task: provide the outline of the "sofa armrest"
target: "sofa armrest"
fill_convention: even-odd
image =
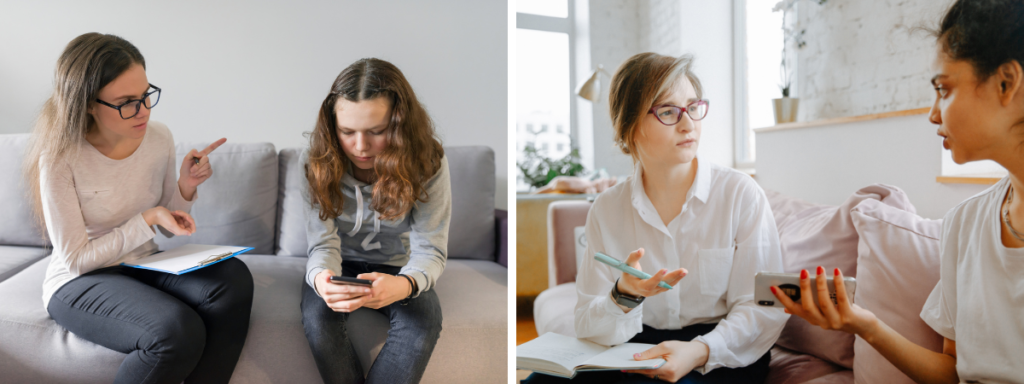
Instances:
[[[496,245],[495,251],[496,261],[503,266],[508,267],[508,214],[507,210],[495,209]]]
[[[592,203],[584,200],[565,200],[552,202],[548,207],[547,225],[549,288],[562,284],[575,281],[577,269],[575,228],[586,224],[587,214]]]

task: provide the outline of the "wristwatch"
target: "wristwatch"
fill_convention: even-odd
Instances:
[[[631,309],[636,307],[642,303],[646,298],[642,296],[633,296],[622,293],[617,289],[618,279],[617,279],[613,287],[611,294],[616,303],[620,305]]]

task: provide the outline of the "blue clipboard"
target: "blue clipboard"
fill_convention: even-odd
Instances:
[[[129,262],[122,262],[121,266],[155,271],[177,275],[183,274],[210,266],[255,249],[251,247],[187,244],[166,251],[160,252]]]

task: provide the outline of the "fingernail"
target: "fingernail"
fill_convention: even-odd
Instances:
[[[801,279],[805,279],[808,278],[808,272],[805,270],[801,270],[801,274],[800,277]]]
[[[774,294],[778,293],[776,292],[776,288],[775,286],[771,286],[770,288],[773,294]]]
[[[817,268],[817,274],[820,275],[824,274],[824,270],[823,267],[819,266]]]
[[[640,353],[636,353],[633,355],[634,359],[638,359],[642,356],[641,355]]]
[[[837,276],[841,275],[840,274],[840,270],[837,268],[834,269],[834,274]]]

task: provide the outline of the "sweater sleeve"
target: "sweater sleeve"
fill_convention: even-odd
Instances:
[[[400,273],[405,274],[416,280],[418,290],[413,297],[433,287],[446,266],[448,238],[452,207],[450,177],[447,157],[445,155],[436,174],[427,182],[426,189],[428,197],[428,202],[417,202],[411,210],[410,260],[402,269]]]
[[[79,199],[70,165],[66,163],[57,164],[51,168],[46,161],[40,161],[40,189],[42,208],[47,230],[54,249],[53,255],[63,258],[62,263],[72,275],[77,276],[105,266],[125,254],[144,244],[156,235],[146,223],[141,213],[137,214],[104,235],[93,239],[88,237]]]
[[[191,201],[185,200],[181,193],[180,189],[177,182],[178,179],[177,170],[176,152],[172,134],[167,130],[168,136],[167,151],[168,155],[166,172],[164,177],[162,194],[159,205],[164,207],[171,211],[180,210],[189,213],[192,206],[198,197],[198,189]],[[168,237],[173,236],[169,231],[163,231]]]
[[[341,276],[341,264],[342,260],[340,251],[341,241],[334,218],[330,218],[322,221],[319,216],[319,206],[313,205],[309,191],[308,182],[303,182],[301,189],[303,200],[303,208],[306,220],[307,260],[305,281],[318,294],[314,280],[317,274],[326,269],[331,271],[336,276]],[[304,151],[300,157],[300,167],[304,170],[308,160],[308,153]]]

